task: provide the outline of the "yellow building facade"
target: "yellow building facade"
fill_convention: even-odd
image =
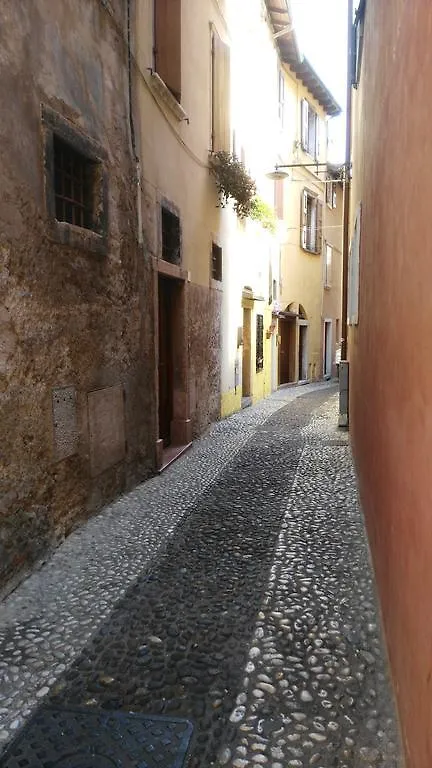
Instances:
[[[289,335],[293,317],[296,325],[291,380],[318,378],[322,373],[322,277],[318,266],[322,255],[300,248],[298,215],[303,186],[293,177],[285,185],[281,226],[264,226],[262,220],[240,219],[231,202],[221,208],[210,160],[221,150],[240,161],[254,182],[259,201],[273,212],[275,201],[275,183],[268,175],[276,162],[309,158],[300,145],[305,116],[301,107],[307,100],[312,110],[305,142],[315,141],[320,160],[325,158],[325,117],[336,108],[330,95],[314,74],[312,85],[295,71],[305,67],[292,32],[278,36],[279,26],[291,21],[286,0],[269,3],[257,0],[135,0],[132,27],[131,143],[136,157],[140,223],[147,269],[152,272],[154,293],[142,302],[154,335],[154,370],[151,376],[157,402],[154,418],[156,462],[159,467],[214,421],[264,397],[281,384],[281,350],[287,337],[282,326],[286,317],[276,317],[288,307]],[[324,199],[324,187],[318,174],[298,169],[314,201]],[[312,112],[317,115],[316,137],[312,139]],[[287,59],[287,49],[295,54],[294,64]],[[273,13],[278,2],[284,12]]]
[[[322,311],[323,329],[323,340],[322,369],[323,377],[329,378],[338,374],[338,366],[341,354],[342,314],[343,228],[343,185],[340,179],[340,168],[329,166],[326,183],[323,223],[323,251],[322,255],[323,275],[323,307]]]
[[[273,279],[277,278],[278,258],[278,242],[276,230],[272,231],[250,218],[241,220],[228,208],[225,213],[226,253],[226,281],[224,285],[222,309],[221,384],[221,415],[225,416],[268,395],[272,390],[271,359],[271,332],[273,304]],[[266,176],[272,165],[274,147],[282,142],[282,127],[278,115],[278,75],[280,64],[279,51],[274,39],[270,17],[262,0],[234,0],[227,4],[227,19],[231,52],[230,106],[231,124],[231,152],[240,159],[255,182],[257,195],[273,214],[274,184]]]
[[[283,81],[280,100],[284,126],[284,146],[275,159],[275,204],[279,222],[280,244],[279,292],[276,310],[277,329],[274,377],[278,386],[299,382],[313,381],[334,374],[334,361],[336,352],[337,322],[341,311],[332,304],[340,302],[341,292],[340,252],[338,239],[335,253],[332,288],[326,278],[326,265],[330,250],[326,244],[340,237],[342,230],[342,206],[330,209],[326,192],[328,179],[327,152],[329,119],[342,111],[308,61],[299,52],[294,31],[280,37],[279,49],[283,66]],[[292,21],[288,11],[282,21],[275,5],[271,14],[276,34]],[[328,307],[331,290],[332,306]]]

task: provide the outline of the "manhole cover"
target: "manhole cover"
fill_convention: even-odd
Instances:
[[[190,722],[182,719],[80,709],[65,709],[43,708],[28,723],[0,760],[0,768],[183,768],[193,728]]]

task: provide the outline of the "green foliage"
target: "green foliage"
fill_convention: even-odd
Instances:
[[[272,233],[276,233],[276,216],[273,207],[266,203],[263,199],[256,195],[251,202],[251,209],[249,215],[252,219],[260,222],[263,227]]]
[[[209,163],[211,172],[215,179],[219,197],[219,203],[221,207],[225,207],[232,199],[234,202],[234,209],[237,215],[242,219],[251,215],[252,203],[256,194],[256,186],[255,181],[251,178],[242,162],[234,155],[225,151],[220,151],[210,155]]]

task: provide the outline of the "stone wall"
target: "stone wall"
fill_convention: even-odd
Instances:
[[[8,588],[81,520],[150,473],[153,466],[155,437],[154,401],[153,285],[149,263],[137,240],[135,173],[129,126],[126,0],[104,5],[98,0],[24,0],[18,3],[0,0],[2,63],[0,95],[4,108],[0,129],[1,170],[0,243],[0,588]],[[103,226],[100,235],[55,222],[50,204],[50,134],[58,128],[100,157],[102,170]]]

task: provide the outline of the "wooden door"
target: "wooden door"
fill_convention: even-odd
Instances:
[[[290,379],[290,328],[289,323],[285,320],[279,320],[279,333],[280,337],[279,356],[279,384],[289,383]]]
[[[308,377],[307,350],[307,325],[299,325],[299,345],[298,352],[299,381],[306,381]]]
[[[324,321],[324,343],[323,366],[323,375],[328,378],[331,377],[332,361],[332,325],[331,321]]]
[[[243,313],[243,347],[242,370],[242,397],[250,397],[251,393],[251,309],[244,308]]]
[[[172,314],[172,283],[168,278],[159,277],[159,295],[158,299],[159,309],[159,364],[158,368],[159,378],[159,436],[163,441],[164,447],[168,446],[171,441],[170,429],[173,416],[173,337]]]

